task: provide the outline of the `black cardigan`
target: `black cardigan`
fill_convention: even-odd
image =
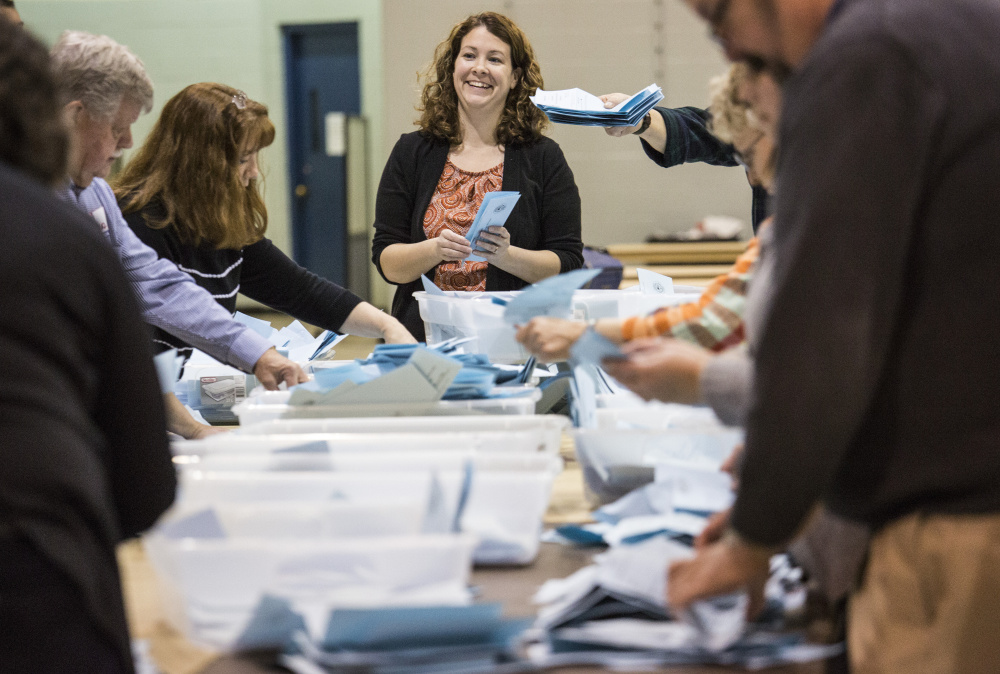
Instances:
[[[561,273],[582,267],[581,208],[579,193],[571,171],[559,147],[553,140],[544,137],[532,144],[510,144],[505,148],[502,190],[520,192],[520,199],[506,223],[512,245],[531,250],[550,250],[560,258]],[[400,243],[409,244],[426,240],[423,227],[423,218],[444,168],[449,151],[449,144],[417,131],[402,135],[392,151],[383,173],[377,195],[372,260],[385,279],[380,260],[383,250],[390,245]],[[392,305],[392,314],[419,340],[424,340],[424,327],[412,293],[423,288],[419,279],[411,283],[399,284]],[[517,290],[529,284],[525,281],[490,264],[487,270],[486,291]],[[431,269],[425,274],[432,279],[435,270]]]
[[[165,215],[164,207],[157,200],[142,209],[124,214],[125,220],[139,239],[155,250],[159,257],[170,260],[192,276],[197,284],[213,295],[217,302],[230,312],[235,312],[237,292],[295,318],[328,330],[339,331],[347,317],[362,300],[353,293],[303,268],[289,258],[267,238],[240,249],[218,249],[210,245],[193,246],[181,242],[173,226],[157,229],[147,226],[147,219],[162,219]],[[191,347],[180,339],[154,327],[154,351],[159,352],[171,347],[188,354]]]

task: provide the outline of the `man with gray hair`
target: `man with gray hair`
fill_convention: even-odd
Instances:
[[[110,38],[77,31],[65,31],[51,51],[51,64],[63,97],[64,115],[71,141],[68,165],[69,183],[59,191],[59,196],[92,216],[113,245],[134,288],[146,321],[201,349],[221,361],[253,373],[265,388],[274,389],[283,381],[290,386],[307,380],[300,367],[278,353],[269,342],[230,316],[209,293],[198,286],[191,277],[141,242],[126,224],[110,187],[104,180],[122,151],[132,146],[131,124],[152,107],[153,87],[141,61],[130,50]]]

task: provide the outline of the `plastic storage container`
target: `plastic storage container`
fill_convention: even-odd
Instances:
[[[515,329],[503,320],[504,307],[494,302],[492,298],[509,299],[516,296],[517,292],[482,293],[476,292],[458,292],[445,295],[432,295],[422,291],[414,292],[424,324],[427,344],[433,344],[453,338],[473,338],[464,347],[467,352],[485,353],[495,363],[523,363],[529,355],[514,338]],[[570,316],[582,320],[597,318],[622,318],[650,313],[661,307],[676,305],[696,300],[704,289],[691,286],[674,286],[675,293],[668,295],[641,293],[638,288],[619,290],[579,290],[574,293]]]
[[[194,538],[170,539],[155,533],[145,537],[146,553],[157,573],[167,620],[193,642],[224,650],[232,649],[263,593],[313,605],[322,613],[333,607],[366,607],[398,604],[452,604],[466,601],[471,554],[476,542],[474,537],[462,535],[393,536],[377,538],[345,538],[332,540],[286,539],[277,544],[270,538],[198,539]]]
[[[301,418],[363,417],[459,415],[523,415],[534,414],[536,402],[541,399],[541,391],[532,388],[527,394],[514,397],[448,401],[440,401],[433,403],[394,403],[355,405],[311,405],[293,406],[288,404],[290,393],[286,391],[267,391],[254,396],[234,407],[233,411],[238,417],[242,426],[280,419]]]
[[[558,454],[563,432],[569,425],[568,417],[558,415],[529,415],[458,416],[439,417],[416,417],[304,419],[289,419],[268,421],[257,424],[245,425],[233,432],[231,436],[326,433],[390,433],[403,432],[413,434],[448,432],[505,432],[538,431],[543,441],[542,451],[551,454]]]
[[[703,429],[689,428],[658,431],[583,429],[573,431],[576,455],[582,469],[586,497],[592,505],[602,505],[614,501],[635,489],[654,481],[656,464],[678,464],[701,469],[717,469],[743,439],[741,430],[708,427]]]
[[[510,299],[515,293],[458,292],[447,295],[430,295],[422,290],[414,293],[425,328],[427,344],[434,344],[454,338],[473,338],[462,347],[466,352],[486,354],[493,363],[524,363],[529,355],[514,338],[515,329],[503,320],[504,306],[492,302],[493,298]]]

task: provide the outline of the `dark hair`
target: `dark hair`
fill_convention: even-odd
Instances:
[[[0,7],[4,7],[15,8],[15,5],[13,0],[0,0]]]
[[[65,177],[68,140],[61,121],[57,86],[50,69],[47,48],[22,27],[0,17],[0,159],[18,169],[47,184],[54,184]]]
[[[475,28],[482,26],[509,46],[511,51],[512,70],[519,73],[515,84],[509,93],[495,131],[495,138],[498,144],[505,145],[510,142],[529,142],[538,139],[548,122],[547,116],[528,99],[537,88],[543,88],[543,80],[531,46],[525,35],[508,17],[492,12],[486,12],[469,17],[452,28],[448,38],[437,46],[433,62],[426,71],[418,124],[424,132],[455,145],[461,145],[462,135],[459,120],[457,96],[453,81],[455,62],[459,54],[463,38]]]
[[[250,99],[241,91],[222,84],[201,83],[188,86],[168,101],[141,148],[112,184],[124,212],[138,211],[153,201],[159,201],[165,209],[165,218],[146,221],[149,226],[157,229],[173,225],[180,240],[191,245],[206,243],[218,248],[238,249],[259,241],[264,235],[267,225],[267,212],[255,179],[245,188],[239,180],[239,164],[241,157],[271,144],[276,134],[266,106]]]

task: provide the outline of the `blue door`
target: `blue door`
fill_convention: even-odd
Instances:
[[[348,116],[357,116],[361,110],[357,22],[283,27],[286,73],[286,98],[289,124],[288,135],[291,198],[293,254],[298,263],[326,279],[349,288],[348,261],[346,162],[345,157]],[[352,288],[363,296],[367,296],[367,288]]]

